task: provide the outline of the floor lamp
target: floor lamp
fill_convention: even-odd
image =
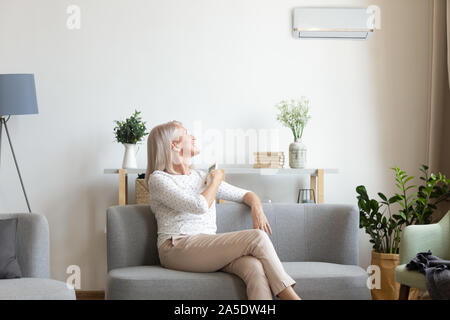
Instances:
[[[32,74],[0,74],[0,160],[1,158],[1,147],[3,126],[5,129],[7,136],[21,184],[22,188],[27,204],[30,214],[31,210],[22,179],[13,147],[7,126],[7,123],[11,115],[37,114],[38,110],[35,86],[34,75]],[[5,116],[9,116],[6,120]]]

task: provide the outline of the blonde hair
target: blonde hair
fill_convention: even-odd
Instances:
[[[171,142],[179,139],[179,131],[178,133],[179,126],[183,124],[179,121],[173,120],[174,121],[167,122],[154,127],[149,134],[147,142],[147,160],[148,158],[147,168],[145,176],[145,181],[148,185],[148,180],[151,174],[156,170],[160,170],[172,174],[177,174],[173,167],[173,153],[171,149]]]

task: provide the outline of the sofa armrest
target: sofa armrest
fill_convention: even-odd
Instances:
[[[359,212],[357,207],[353,205],[335,204],[312,204],[305,207],[305,217],[307,254],[310,261],[319,261],[350,265],[358,265],[359,261]]]
[[[134,205],[114,206],[107,208],[107,267],[108,271],[118,268],[143,265],[152,265],[159,264],[159,259],[156,245],[157,235],[157,224],[154,216],[148,204],[136,204]]]

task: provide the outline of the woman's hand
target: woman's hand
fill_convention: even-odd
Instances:
[[[243,200],[245,204],[251,207],[252,215],[253,226],[255,229],[259,229],[264,231],[272,235],[272,231],[263,210],[262,204],[259,198],[255,193],[251,191],[246,193]]]
[[[205,198],[206,199],[208,204],[208,209],[212,204],[215,200],[216,195],[219,187],[221,183],[225,176],[224,173],[224,169],[219,169],[217,170],[213,170],[208,174],[206,179],[204,183],[208,185],[207,186],[203,192],[201,193]]]
[[[271,229],[268,221],[263,211],[262,207],[259,203],[259,205],[254,205],[251,207],[253,224],[254,229],[260,229],[268,233],[272,234],[272,230]]]
[[[224,169],[215,169],[217,170],[212,170],[209,174],[211,178],[212,181],[218,181],[219,183],[224,180],[225,174]]]

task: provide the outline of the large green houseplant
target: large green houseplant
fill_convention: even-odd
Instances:
[[[365,186],[361,185],[356,188],[360,218],[360,228],[364,228],[366,232],[370,237],[370,241],[373,245],[372,258],[372,265],[379,265],[381,273],[381,290],[372,290],[373,299],[397,299],[399,286],[395,282],[393,271],[398,264],[398,255],[400,246],[401,232],[405,226],[413,224],[427,224],[431,223],[433,212],[437,209],[437,205],[441,202],[450,200],[449,179],[441,173],[436,174],[428,173],[428,166],[422,164],[420,180],[423,182],[418,186],[411,183],[414,178],[397,167],[392,168],[395,173],[395,184],[398,190],[393,196],[387,197],[384,193],[378,192],[380,200],[372,199],[368,196]]]
[[[125,148],[125,152],[122,164],[122,168],[137,168],[136,158],[136,154],[135,145],[142,140],[143,137],[148,134],[146,131],[146,126],[145,122],[141,119],[140,115],[140,111],[135,110],[134,114],[128,118],[123,121],[115,120],[116,125],[114,128],[114,132],[116,141],[123,144]]]

